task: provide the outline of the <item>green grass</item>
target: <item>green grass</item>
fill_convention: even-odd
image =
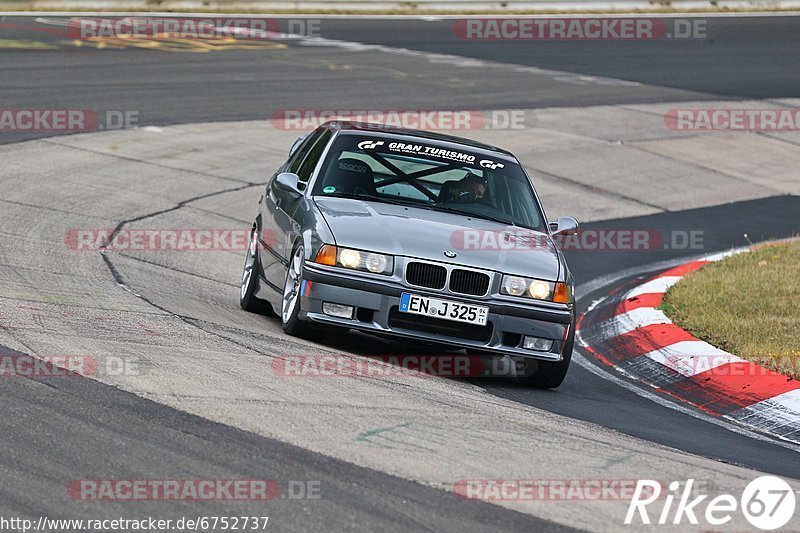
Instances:
[[[791,242],[765,246],[712,263],[685,277],[668,291],[660,308],[676,323],[696,337],[724,350],[800,380],[800,240]]]

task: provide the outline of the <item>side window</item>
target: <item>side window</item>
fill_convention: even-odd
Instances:
[[[322,129],[318,129],[308,135],[301,145],[291,156],[286,166],[286,172],[291,172],[297,174],[298,170],[306,155],[313,146],[315,142],[326,130]]]
[[[296,173],[299,177],[299,180],[306,183],[310,177],[330,139],[333,134],[332,130],[326,130],[321,136],[311,149]]]

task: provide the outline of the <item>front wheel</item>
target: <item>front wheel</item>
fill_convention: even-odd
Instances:
[[[286,277],[283,294],[281,319],[284,332],[290,335],[303,338],[309,338],[313,336],[318,339],[322,336],[322,332],[316,330],[308,323],[299,319],[301,290],[303,285],[303,277],[304,247],[300,244],[295,250],[290,261]]]

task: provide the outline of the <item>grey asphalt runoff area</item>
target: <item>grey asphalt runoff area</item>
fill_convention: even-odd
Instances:
[[[451,21],[336,20],[323,25],[323,38],[375,44],[362,49],[342,42],[277,41],[261,48],[196,52],[79,46],[28,26],[58,28],[29,19],[4,19],[0,30],[3,107],[136,110],[140,128],[69,135],[0,133],[0,345],[5,353],[86,355],[105,365],[118,359],[135,364],[135,371],[79,377],[0,379],[0,396],[7,413],[0,421],[0,516],[65,518],[270,515],[270,526],[289,531],[425,531],[620,530],[629,501],[460,500],[453,491],[460,479],[601,480],[699,480],[712,494],[737,493],[761,471],[800,479],[796,450],[669,407],[604,378],[590,360],[574,365],[562,389],[535,391],[505,381],[399,376],[331,378],[287,377],[276,371],[283,359],[294,355],[359,356],[425,353],[423,348],[345,332],[321,343],[286,337],[276,320],[242,312],[237,303],[243,250],[113,252],[106,255],[72,250],[64,240],[69,230],[84,228],[249,228],[264,184],[297,135],[269,118],[284,109],[428,109],[525,110],[524,130],[476,130],[456,133],[512,149],[532,173],[550,217],[573,214],[593,228],[643,228],[654,232],[701,231],[701,249],[577,252],[568,257],[580,287],[617,275],[609,287],[626,284],[654,264],[800,233],[797,132],[696,134],[667,129],[663,117],[671,108],[797,108],[797,37],[791,17],[709,19],[709,42],[575,43],[465,43],[452,38]],[[320,499],[278,498],[268,502],[84,502],[71,499],[67,485],[79,479],[231,479],[277,479],[287,497],[290,482],[320,483]],[[609,286],[602,286],[578,295],[582,311]],[[743,529],[749,525],[739,517],[725,527]]]

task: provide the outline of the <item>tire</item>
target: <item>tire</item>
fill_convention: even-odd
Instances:
[[[289,335],[306,339],[321,340],[325,333],[299,318],[300,307],[300,292],[303,280],[303,273],[304,249],[303,245],[298,245],[293,252],[290,260],[284,285],[281,314],[281,321],[284,332]]]
[[[254,296],[258,288],[258,270],[260,262],[258,260],[257,233],[257,229],[255,225],[252,231],[243,269],[240,291],[240,306],[246,311],[269,316],[277,316],[269,303]]]
[[[574,326],[571,326],[571,331],[566,342],[564,347],[562,360],[558,362],[550,362],[542,361],[538,362],[538,367],[533,375],[518,376],[518,379],[522,384],[536,388],[549,389],[553,389],[557,388],[561,385],[565,378],[570,365],[574,342]]]

